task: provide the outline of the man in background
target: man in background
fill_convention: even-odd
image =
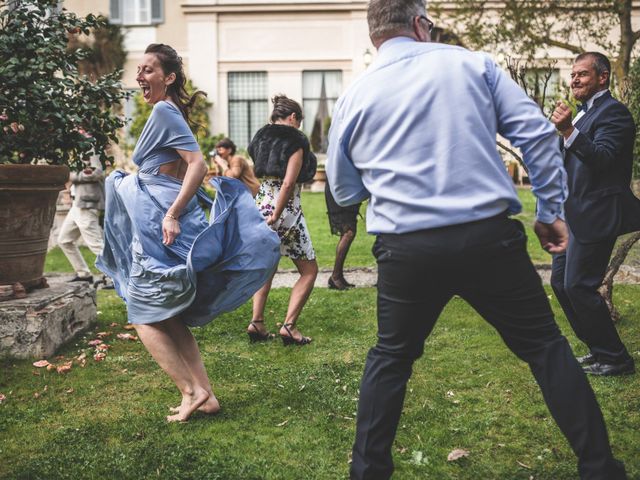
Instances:
[[[58,243],[61,249],[71,264],[75,272],[75,277],[70,281],[84,281],[92,283],[94,278],[78,247],[77,242],[81,236],[89,249],[96,255],[101,254],[103,247],[103,233],[99,223],[100,210],[104,210],[105,193],[104,188],[104,180],[105,176],[98,158],[94,156],[89,162],[85,162],[85,168],[79,172],[70,173],[72,205],[60,229]]]
[[[633,358],[629,354],[618,334],[605,301],[599,293],[616,240],[619,235],[640,229],[640,202],[633,194],[630,188],[636,127],[632,116],[626,106],[613,98],[609,90],[611,66],[607,57],[597,52],[587,52],[576,57],[571,74],[571,89],[576,100],[582,102],[578,114],[572,119],[572,110],[560,100],[552,116],[552,120],[563,137],[564,161],[568,176],[569,194],[565,204],[566,219],[569,227],[569,239],[567,251],[553,256],[551,285],[577,337],[588,346],[589,352],[578,359],[588,374],[607,376],[629,374],[635,371]]]

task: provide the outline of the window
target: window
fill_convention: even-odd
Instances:
[[[228,72],[229,117],[229,136],[239,147],[246,148],[256,131],[267,123],[269,114],[268,109],[269,105],[267,91],[267,72]]]
[[[303,110],[304,116],[303,131],[309,136],[311,145],[313,151],[322,153],[326,152],[328,131],[334,106],[342,90],[342,71],[304,71],[303,76]]]
[[[110,0],[110,22],[114,24],[131,25],[149,25],[163,23],[163,0]]]

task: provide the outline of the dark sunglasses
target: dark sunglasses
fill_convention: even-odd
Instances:
[[[428,28],[428,32],[431,33],[434,27],[434,22],[433,22],[427,17],[423,15],[422,15],[418,17],[419,19],[424,20],[426,21]]]

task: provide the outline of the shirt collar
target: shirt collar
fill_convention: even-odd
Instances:
[[[410,37],[404,36],[396,36],[398,37],[393,37],[383,42],[378,49],[379,55],[394,45],[403,43],[416,42],[416,40]]]
[[[600,91],[595,94],[589,99],[588,99],[586,103],[587,107],[587,111],[591,109],[595,100],[610,91],[606,89]]]

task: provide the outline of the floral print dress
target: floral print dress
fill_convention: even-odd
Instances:
[[[301,184],[296,184],[292,195],[278,220],[271,226],[277,233],[281,241],[280,251],[281,255],[296,259],[315,260],[315,254],[301,205]],[[271,178],[264,178],[256,198],[258,208],[265,219],[273,213],[283,180]]]

